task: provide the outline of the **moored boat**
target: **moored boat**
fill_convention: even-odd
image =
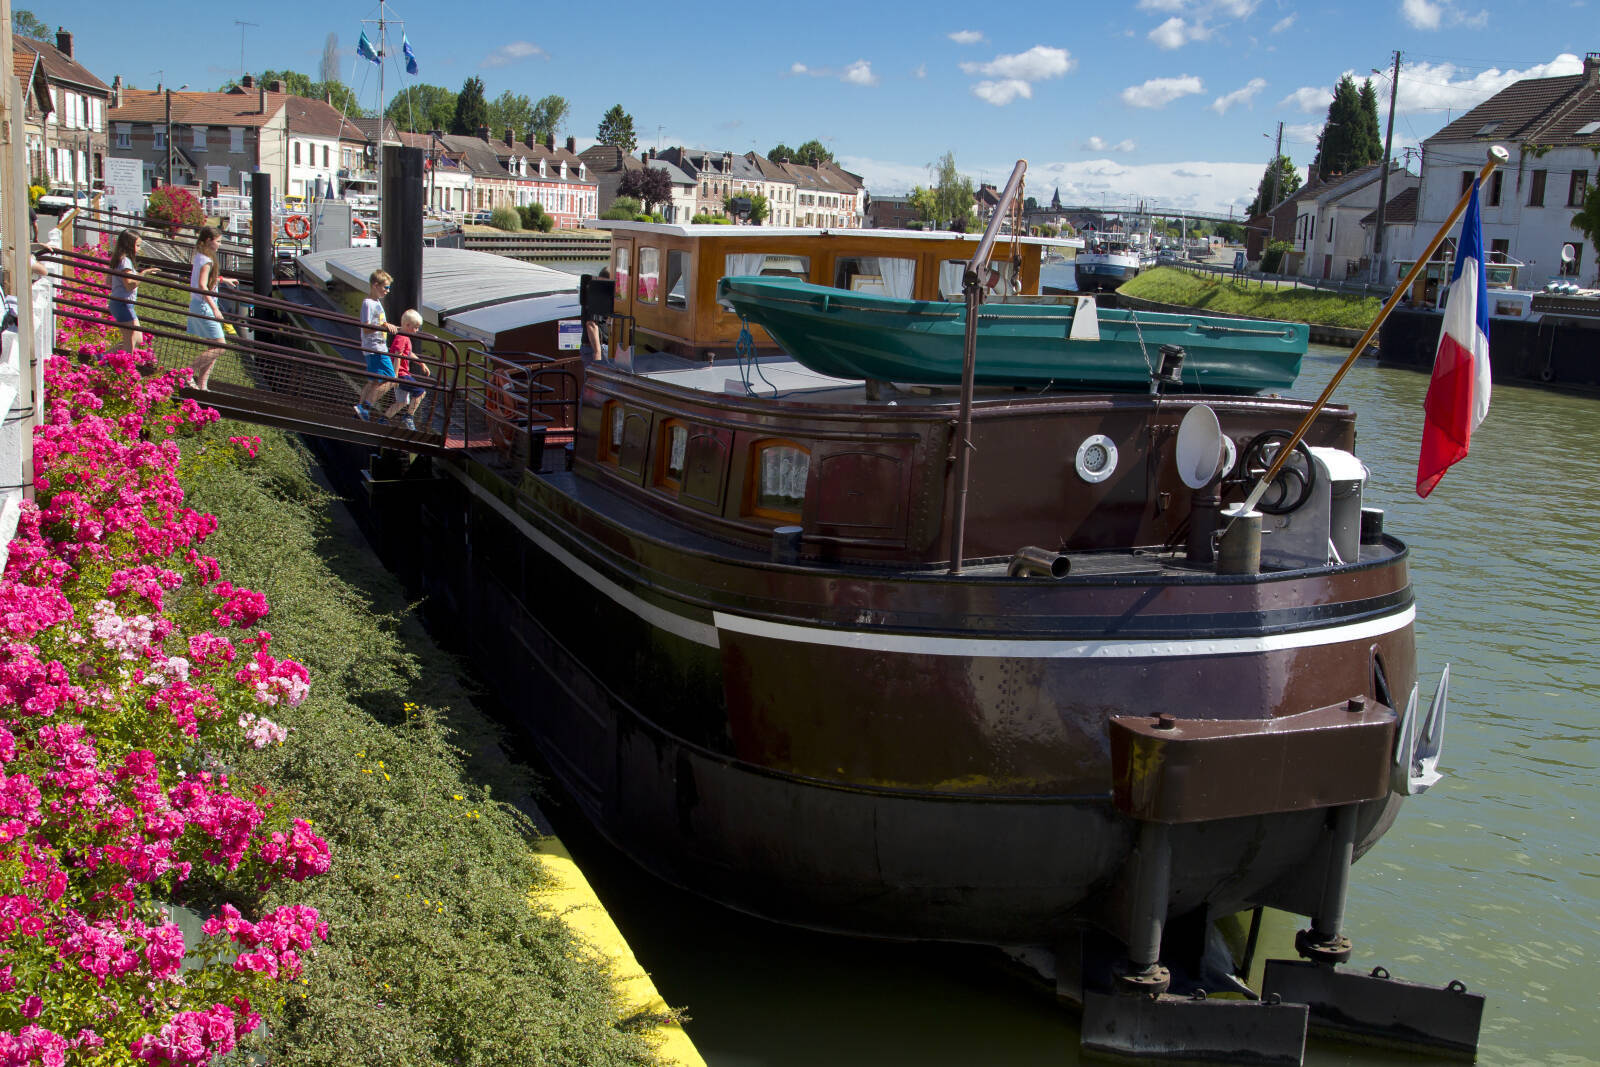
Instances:
[[[977,324],[977,381],[987,384],[1021,384],[1116,390],[1146,390],[1163,345],[1179,345],[1186,351],[1179,388],[1194,392],[1243,393],[1292,387],[1309,339],[1305,324],[1101,308],[1092,301],[1067,296],[994,301],[983,305]],[[813,370],[838,377],[911,383],[956,384],[961,382],[966,311],[959,302],[901,300],[877,294],[850,292],[784,278],[726,277],[719,282],[718,299],[753,324],[763,327],[779,346]]]
[[[1113,291],[1142,272],[1156,265],[1158,255],[1147,243],[1143,234],[1096,233],[1075,258],[1076,283],[1079,290],[1088,292]]]

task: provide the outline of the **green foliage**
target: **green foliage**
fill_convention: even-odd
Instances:
[[[530,124],[536,140],[542,141],[553,135],[557,135],[566,127],[570,114],[570,102],[562,96],[551,94],[543,97],[533,105]]]
[[[597,138],[599,143],[618,147],[625,153],[631,155],[637,147],[637,138],[635,134],[632,117],[623,110],[619,103],[610,108],[603,117],[597,128]]]
[[[439,85],[418,84],[409,87],[393,99],[386,110],[386,117],[402,129],[415,132],[441,131],[451,132],[458,94]]]
[[[231,576],[270,597],[273,638],[312,671],[312,693],[298,709],[277,708],[274,715],[294,731],[295,743],[246,753],[247,771],[282,784],[330,843],[335,860],[329,875],[271,893],[268,905],[303,902],[317,907],[338,933],[306,968],[303,995],[284,1002],[255,1049],[276,1067],[327,1067],[350,1064],[646,1064],[652,1059],[643,1039],[624,1022],[601,967],[555,915],[529,904],[529,891],[543,879],[530,847],[531,827],[509,802],[526,795],[531,775],[505,758],[498,728],[473,707],[460,682],[458,664],[431,644],[390,575],[371,557],[359,534],[316,483],[304,446],[290,434],[223,423],[219,435],[260,432],[266,448],[245,470],[219,469],[187,486],[186,504],[217,513],[222,525],[205,543]]]
[[[741,215],[753,224],[758,224],[770,216],[770,207],[767,197],[759,193],[736,193],[724,197],[723,203],[725,212],[730,216]],[[748,201],[748,211],[735,211],[735,200]]]
[[[939,207],[933,189],[915,185],[908,197],[910,206],[917,211],[920,221],[931,224],[931,228],[938,228],[937,223]]]
[[[766,154],[767,158],[777,163],[787,163],[795,161],[795,151],[785,144],[780,142]]]
[[[1241,244],[1245,241],[1245,231],[1242,224],[1228,222],[1218,222],[1210,232],[1221,238],[1228,243]],[[1191,236],[1204,236],[1206,231],[1191,228]]]
[[[533,113],[533,106],[528,96],[506,90],[487,105],[488,122],[492,136],[499,137],[508,126],[513,132],[514,138],[520,138],[530,130]]]
[[[1336,175],[1347,175],[1362,167],[1380,161],[1382,154],[1381,138],[1377,135],[1376,98],[1368,83],[1368,92],[1363,96],[1347,73],[1337,83],[1324,127],[1318,139],[1318,151],[1308,172],[1327,180]]]
[[[1573,217],[1572,226],[1589,239],[1591,249],[1600,251],[1600,183],[1588,189],[1582,207]],[[1600,256],[1597,256],[1597,264],[1600,264]]]
[[[1244,213],[1248,217],[1267,212],[1299,190],[1301,184],[1298,172],[1288,155],[1280,155],[1275,162],[1267,167],[1259,183],[1256,196]],[[1276,169],[1277,179],[1275,189],[1273,179]]]
[[[12,15],[13,29],[19,36],[54,44],[54,36],[50,29],[49,25],[37,17],[30,10],[22,9],[16,9]]]
[[[615,198],[609,208],[601,214],[599,218],[606,219],[634,220],[641,213],[642,205],[638,199],[623,195]]]
[[[524,230],[547,233],[551,232],[555,224],[555,220],[544,212],[542,205],[535,203],[517,209]]]
[[[1292,244],[1287,241],[1270,241],[1264,250],[1261,262],[1261,272],[1269,274],[1280,273],[1284,258],[1292,248]]]
[[[707,224],[726,225],[730,224],[730,220],[724,215],[715,215],[704,213],[697,213],[689,220],[694,224]]]
[[[350,117],[365,117],[367,113],[361,108],[354,92],[339,79],[312,81],[310,77],[297,71],[268,69],[255,76],[258,86],[266,86],[275,81],[282,82],[286,94],[302,97],[329,101],[333,107]],[[221,85],[222,92],[239,86],[238,80],[230,80]]]
[[[816,167],[826,163],[831,163],[835,162],[833,154],[819,140],[813,139],[800,144],[794,151],[794,157],[792,161],[808,166]]]
[[[1142,273],[1119,289],[1119,293],[1139,299],[1249,317],[1316,324],[1364,330],[1375,318],[1383,303],[1376,297],[1354,297],[1290,285],[1259,288],[1244,282],[1197,275],[1176,268],[1160,267]]]
[[[480,128],[488,124],[488,106],[485,99],[483,82],[475,76],[468,76],[458,94],[450,125],[450,133],[471,136],[478,135]]]
[[[508,206],[503,206],[492,209],[490,225],[501,230],[511,232],[520,232],[522,228],[521,216],[517,208]]]
[[[932,168],[933,219],[937,225],[947,225],[958,232],[963,232],[972,218],[975,192],[971,178],[957,172],[953,152],[947,151]]]

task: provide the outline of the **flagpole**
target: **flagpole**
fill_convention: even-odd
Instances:
[[[1425,269],[1432,256],[1466,209],[1476,188],[1500,165],[1508,161],[1510,155],[1503,146],[1495,145],[1488,150],[1488,156],[1474,183],[1469,186],[1437,232],[1418,256],[1413,266],[1388,299],[1372,323],[1363,334],[1322,392],[1287,443],[1280,447],[1272,464],[1252,490],[1238,514],[1246,513],[1253,510],[1270,484],[1276,477],[1348,371],[1370,342],[1391,312]]]

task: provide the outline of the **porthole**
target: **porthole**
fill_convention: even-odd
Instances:
[[[1075,465],[1078,475],[1088,483],[1099,483],[1109,478],[1116,468],[1118,456],[1117,448],[1108,436],[1096,434],[1086,438],[1080,445],[1077,451]]]

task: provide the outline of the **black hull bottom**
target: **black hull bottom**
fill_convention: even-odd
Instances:
[[[1490,327],[1490,353],[1493,379],[1497,382],[1517,382],[1576,392],[1600,391],[1600,321],[1589,323],[1533,321],[1493,318]],[[1397,308],[1384,323],[1379,334],[1379,364],[1431,372],[1442,323],[1442,312]]]

